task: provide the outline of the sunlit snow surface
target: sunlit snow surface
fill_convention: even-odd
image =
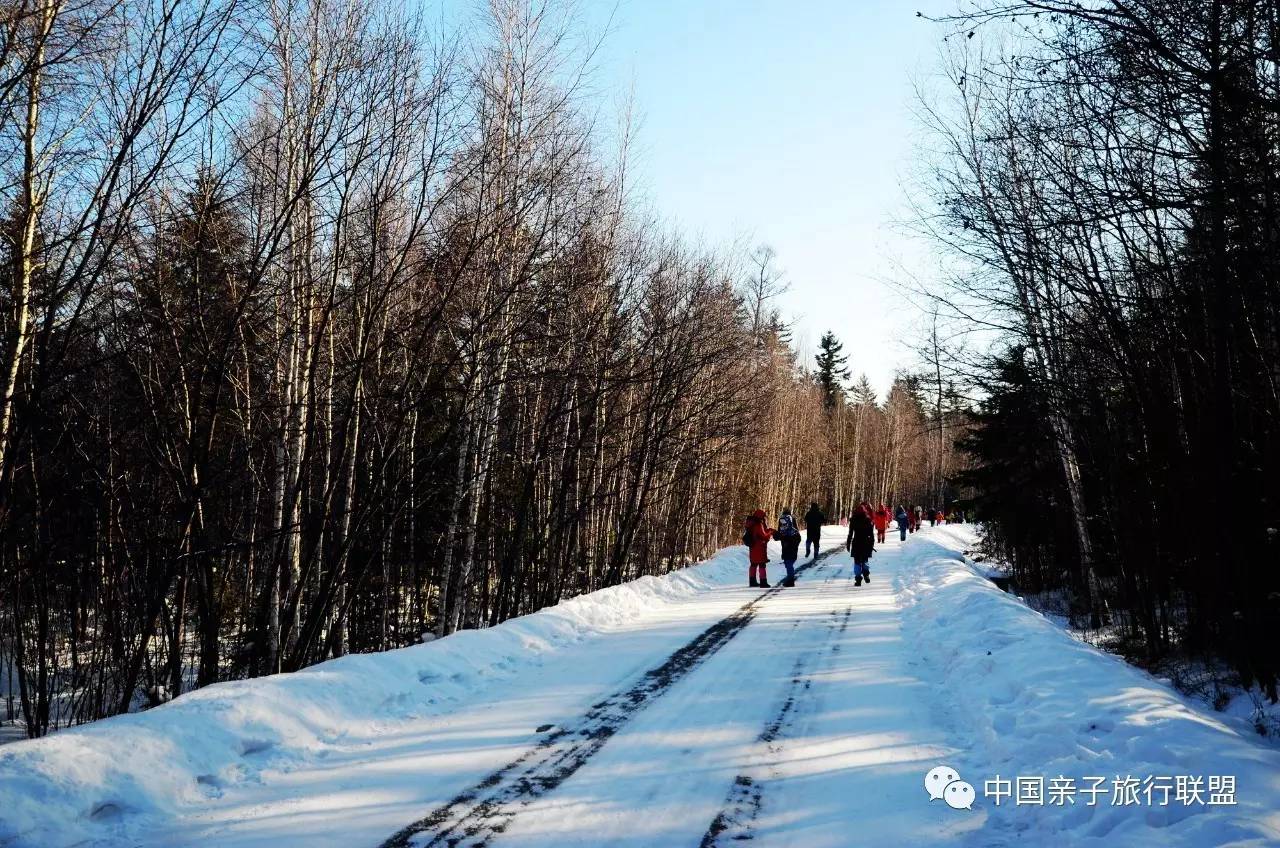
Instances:
[[[974,542],[968,527],[926,529],[900,546],[894,532],[871,560],[872,584],[854,587],[847,555],[833,556],[803,574],[797,586],[762,597],[747,625],[621,722],[612,736],[554,788],[517,803],[485,839],[494,846],[654,846],[716,844],[823,846],[1043,845],[1152,846],[1280,845],[1280,752],[1256,743],[1242,723],[1199,709],[1149,676],[1080,642],[973,572],[958,553]],[[346,657],[297,674],[209,687],[160,708],[0,748],[0,846],[377,846],[565,729],[573,730],[602,699],[628,690],[682,646],[762,594],[745,586],[745,548],[736,546],[701,565],[585,596],[500,626],[386,654]],[[983,787],[997,777],[1118,778],[1235,777],[1235,806],[1112,804],[1017,805],[1008,797],[997,807]],[[927,796],[922,778],[940,763],[952,766],[978,790],[973,810],[955,810]],[[844,541],[834,527],[824,546]]]

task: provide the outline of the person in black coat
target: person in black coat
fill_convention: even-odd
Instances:
[[[819,552],[822,527],[825,523],[825,516],[815,501],[810,506],[804,517],[806,525],[806,534],[805,557],[810,556],[810,546],[812,546],[812,552],[814,556]]]
[[[854,559],[854,569],[855,585],[860,586],[863,581],[870,582],[869,568],[867,564],[874,550],[875,531],[870,504],[863,503],[854,510],[850,518],[847,546]]]

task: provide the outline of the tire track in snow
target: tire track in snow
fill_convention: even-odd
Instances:
[[[595,755],[635,714],[649,705],[732,640],[757,616],[759,605],[784,587],[777,583],[724,618],[717,621],[644,674],[634,684],[595,703],[571,725],[557,727],[520,756],[432,812],[402,829],[382,844],[381,848],[427,848],[431,846],[482,848],[503,832],[523,807],[553,791]],[[844,550],[843,546],[822,552],[796,569],[799,575],[832,555]]]
[[[754,839],[753,827],[763,805],[763,785],[760,779],[744,771],[735,778],[723,808],[713,819],[699,844],[699,848],[714,848],[722,842],[739,842]],[[792,722],[804,696],[812,686],[813,672],[811,658],[815,652],[801,652],[796,659],[784,697],[777,712],[761,731],[758,741],[765,746],[769,760],[774,761],[783,748],[779,739]],[[833,656],[841,651],[840,637],[848,628],[853,609],[852,602],[842,611],[832,610],[825,656]]]

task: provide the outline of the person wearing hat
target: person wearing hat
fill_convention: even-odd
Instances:
[[[766,575],[766,564],[768,560],[767,545],[773,536],[773,529],[767,527],[763,510],[757,508],[747,520],[744,535],[744,542],[749,546],[749,587],[771,588]]]
[[[798,558],[798,554],[801,535],[790,508],[784,508],[780,517],[776,535],[780,541],[782,552],[782,560],[788,576],[782,581],[782,586],[791,587],[795,585],[795,563]]]

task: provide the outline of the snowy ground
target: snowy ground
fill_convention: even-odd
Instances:
[[[1144,664],[1133,656],[1127,659],[1152,673],[1159,681],[1176,689],[1203,709],[1212,711],[1220,717],[1248,724],[1249,732],[1260,734],[1263,742],[1280,751],[1280,703],[1272,704],[1262,686],[1255,684],[1248,688],[1241,685],[1239,674],[1224,662],[1174,653],[1154,664]],[[1077,626],[1068,614],[1069,604],[1068,592],[1060,589],[1034,594],[1018,592],[1017,586],[1005,582],[1003,586],[1073,636],[1104,651],[1125,656],[1124,631],[1113,623],[1097,629]],[[984,558],[978,553],[971,565],[977,572],[996,580],[1011,581],[1011,571],[1006,564]]]
[[[847,554],[834,554],[806,570],[795,589],[747,590],[744,547],[728,549],[707,563],[667,576],[606,590],[494,628],[382,655],[344,658],[301,673],[206,688],[165,707],[0,748],[0,846],[372,846],[387,845],[604,846],[730,845],[747,836],[766,846],[925,845],[1280,845],[1280,753],[1256,743],[1244,728],[1198,708],[1152,678],[1078,641],[974,572],[957,553],[973,543],[965,527],[938,527],[899,544],[894,533],[872,560],[873,583],[854,587]],[[973,809],[953,809],[925,793],[925,773],[942,764],[974,786]],[[1073,780],[1071,803],[1015,804],[1012,797],[1020,776],[1049,800],[1051,778]],[[1236,781],[1231,796],[1218,785],[1224,775]]]

